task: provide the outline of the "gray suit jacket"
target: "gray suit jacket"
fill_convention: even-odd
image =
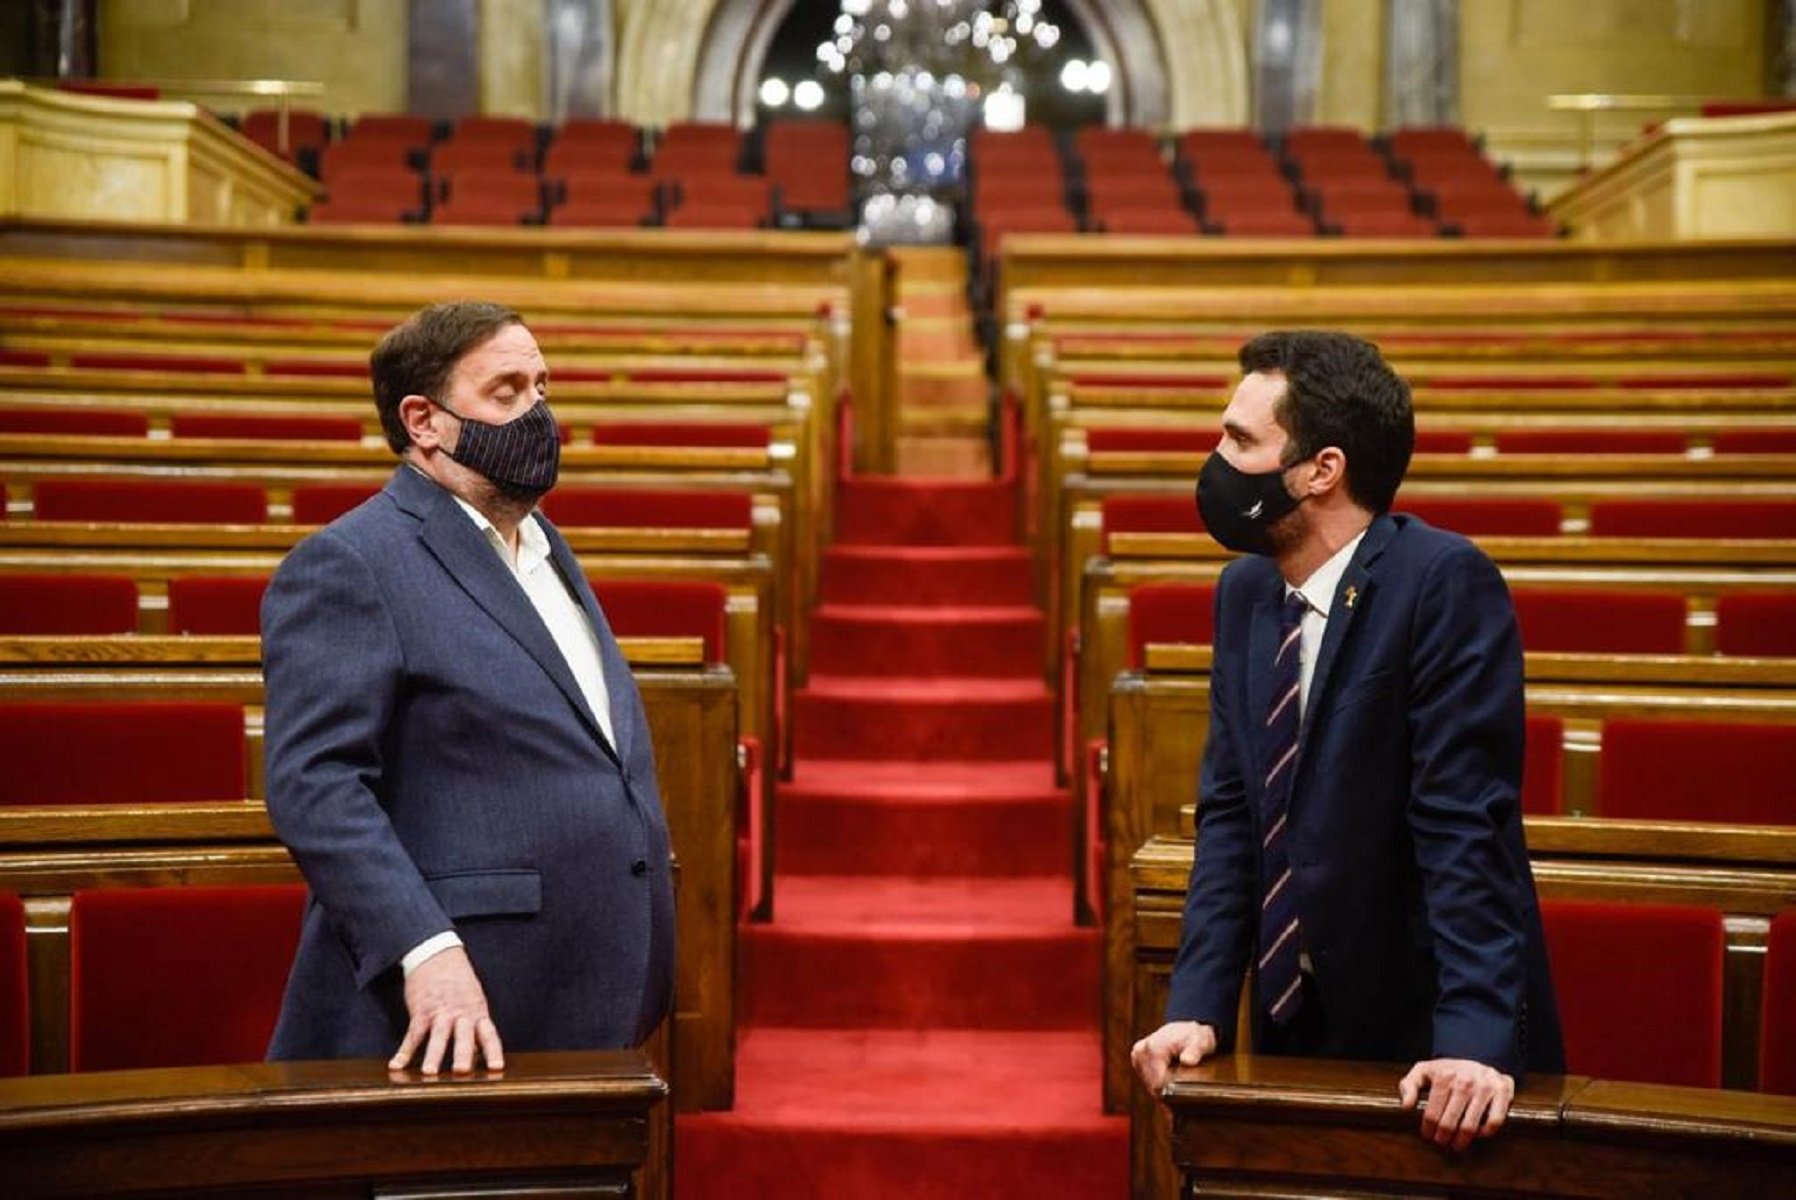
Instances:
[[[508,1050],[620,1047],[641,1042],[669,1008],[674,971],[674,920],[669,842],[641,700],[609,628],[566,542],[542,517],[555,565],[591,621],[599,641],[617,745],[606,742],[560,651],[522,589],[449,491],[402,465],[381,493],[294,547],[269,586],[262,608],[268,808],[313,893],[269,1057],[283,1059],[390,1055],[407,1025],[399,960],[412,946],[453,927],[465,944]]]

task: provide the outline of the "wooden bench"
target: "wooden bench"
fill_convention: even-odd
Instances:
[[[676,1095],[681,1108],[728,1108],[733,1092],[736,915],[737,683],[727,667],[705,666],[700,639],[631,639],[621,642],[639,685],[654,741],[662,798],[679,864],[679,970],[673,1026]],[[33,1061],[36,1071],[58,1070],[67,1062],[67,913],[70,893],[84,887],[293,881],[298,872],[269,826],[257,775],[242,802],[149,805],[23,806],[0,809],[0,888],[26,897],[33,993]],[[0,640],[0,700],[213,700],[244,705],[252,759],[258,763],[262,689],[257,638],[94,638]]]
[[[1127,1051],[1144,1013],[1157,1012],[1165,997],[1143,995],[1145,958],[1162,969],[1170,966],[1190,863],[1191,820],[1208,722],[1208,647],[1150,648],[1148,671],[1120,674],[1112,685],[1101,828],[1106,842],[1105,883],[1107,1098],[1118,1104],[1129,1086]],[[1765,918],[1796,899],[1796,829],[1529,816],[1526,820],[1530,849],[1543,893],[1602,894],[1606,883],[1693,893],[1758,923],[1749,931],[1762,942]],[[1525,684],[1530,712],[1561,716],[1569,726],[1568,740],[1587,756],[1599,748],[1593,736],[1606,716],[1674,716],[1697,720],[1796,722],[1796,665],[1787,660],[1715,660],[1611,656],[1540,655],[1527,658]],[[1756,1051],[1756,1035],[1728,1047],[1729,1080],[1737,1080]],[[1756,997],[1756,960],[1742,956],[1730,970],[1747,972],[1739,985]],[[1670,864],[1697,861],[1698,882],[1679,883]],[[1567,779],[1588,778],[1588,760],[1574,767],[1568,754]],[[1159,871],[1150,889],[1142,873],[1151,861]],[[1717,864],[1732,864],[1729,875],[1710,877]],[[1182,872],[1163,857],[1184,853]],[[1160,888],[1176,889],[1176,903],[1169,905]]]
[[[276,1063],[0,1079],[0,1173],[10,1197],[27,1198],[163,1195],[208,1196],[274,1195],[639,1196],[666,1196],[671,1158],[665,1118],[667,1085],[640,1051],[508,1054],[505,1071],[456,1081],[428,1080],[414,1072],[390,1074],[379,1061]]]
[[[1155,1154],[1159,1187],[1146,1188],[1145,1163],[1136,1163],[1137,1200],[1175,1195],[1491,1195],[1626,1200],[1641,1196],[1697,1196],[1757,1200],[1781,1190],[1796,1170],[1796,1100],[1734,1092],[1623,1083],[1572,1076],[1531,1076],[1518,1091],[1505,1128],[1497,1137],[1461,1154],[1441,1150],[1419,1138],[1417,1114],[1398,1108],[1399,1066],[1286,1059],[1237,1054],[1176,1072],[1164,1096],[1171,1124],[1170,1146],[1139,1147],[1137,1153]]]

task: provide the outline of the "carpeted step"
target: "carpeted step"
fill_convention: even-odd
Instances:
[[[792,696],[794,752],[800,758],[930,761],[985,761],[1048,758],[1052,753],[1053,699],[1040,679],[1001,679],[950,677],[860,678],[813,674],[810,683]]]
[[[889,477],[862,477],[840,482],[837,497],[836,538],[840,543],[868,545],[1010,545],[1017,539],[1018,502],[1014,486],[1003,482]]]
[[[911,606],[963,605],[1028,605],[1034,602],[1029,551],[1022,547],[911,547],[834,545],[824,552],[821,574],[821,599],[826,605],[902,603]]]
[[[1098,991],[1099,931],[1072,926],[1066,918],[1071,904],[1071,882],[1063,875],[1018,879],[909,879],[885,876],[781,876],[776,885],[780,913],[775,923],[746,929],[741,1019],[748,1025],[804,1027],[1079,1029],[1092,1025]]]
[[[1128,1127],[1126,1117],[1102,1117],[1097,1070],[1101,1052],[1097,1032],[882,1031],[758,1028],[744,1031],[737,1050],[737,1110],[677,1118],[675,1200],[884,1200],[964,1200],[975,1197],[1069,1200],[1125,1196],[1128,1188]]]
[[[821,674],[849,676],[868,675],[1020,677],[1040,676],[1045,633],[1043,613],[1031,607],[970,607],[850,606],[822,605],[812,612],[810,669]]]
[[[791,782],[778,785],[777,861],[781,875],[1019,876],[1063,873],[1071,859],[1069,797],[1054,785],[1052,766],[1044,762],[990,763],[894,763],[801,760]]]

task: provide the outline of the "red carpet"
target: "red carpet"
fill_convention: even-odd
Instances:
[[[1032,606],[1027,552],[1009,543],[1017,500],[1005,485],[886,479],[844,482],[837,511],[840,542],[824,556],[821,605],[813,616],[812,680],[794,696],[795,778],[780,787],[774,922],[744,930],[736,1109],[677,1119],[675,1189],[678,1199],[1065,1198],[1122,1197],[1127,1191],[1127,1122],[1101,1114],[1098,933],[1071,923],[1069,798],[1052,784],[1052,701],[1040,677],[1042,617]]]

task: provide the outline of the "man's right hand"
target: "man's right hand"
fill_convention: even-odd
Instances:
[[[466,1073],[473,1069],[476,1048],[488,1070],[501,1070],[504,1065],[502,1044],[496,1026],[490,1017],[484,992],[464,947],[449,947],[418,964],[405,979],[404,994],[410,1022],[403,1040],[388,1065],[392,1070],[404,1070],[423,1048],[422,1073],[437,1075],[448,1052],[453,1073]]]
[[[1213,1026],[1189,1021],[1169,1023],[1135,1043],[1131,1051],[1131,1063],[1150,1091],[1156,1095],[1161,1094],[1173,1065],[1196,1066],[1217,1049],[1217,1039]]]

